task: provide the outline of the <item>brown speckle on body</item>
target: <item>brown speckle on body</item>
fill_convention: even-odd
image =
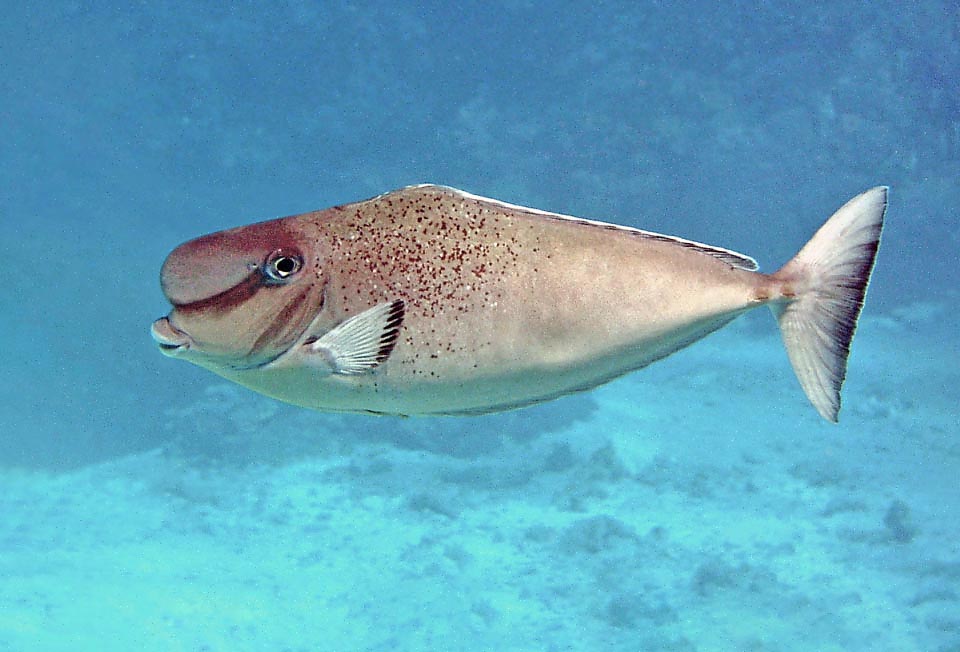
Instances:
[[[815,407],[829,420],[836,417],[847,352],[877,248],[886,199],[885,188],[869,190],[842,207],[784,269],[771,276],[757,273],[754,259],[735,252],[674,237],[511,205],[442,186],[407,187],[372,199],[204,236],[178,247],[163,266],[161,285],[174,307],[169,316],[156,322],[152,332],[166,354],[182,356],[240,383],[286,401],[319,409],[398,414],[474,414],[516,407],[595,386],[664,357],[716,330],[747,310],[767,303],[775,308],[796,372]],[[278,251],[295,259],[305,273],[265,275],[264,260]],[[386,308],[403,305],[402,314]]]

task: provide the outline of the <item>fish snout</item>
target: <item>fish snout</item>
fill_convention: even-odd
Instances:
[[[257,254],[235,247],[228,236],[223,233],[216,233],[192,240],[179,246],[170,253],[163,265],[161,272],[161,288],[168,300],[175,306],[183,306],[208,300],[243,282],[258,265]]]
[[[168,317],[162,317],[153,322],[151,329],[151,335],[160,348],[161,352],[169,356],[175,355],[189,348],[191,343],[191,338],[184,332],[178,329],[172,325]]]
[[[176,247],[165,260],[161,272],[161,288],[168,299],[175,307],[202,304],[218,303],[217,299],[230,290],[242,285],[260,280],[256,273],[269,257],[280,252],[296,252],[300,257],[301,234],[288,225],[288,220],[280,219],[218,232],[195,238]]]

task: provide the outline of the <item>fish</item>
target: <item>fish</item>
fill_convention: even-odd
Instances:
[[[445,186],[421,184],[323,210],[261,222],[201,236],[174,248],[161,267],[160,284],[172,310],[152,324],[151,335],[164,355],[189,361],[250,389],[285,402],[317,410],[388,415],[476,415],[515,409],[590,389],[648,365],[690,345],[754,308],[767,305],[774,315],[795,374],[810,403],[826,421],[837,422],[850,347],[878,251],[889,189],[880,185],[855,196],[835,212],[789,262],[773,273],[761,273],[755,259],[731,250],[673,236],[514,205]]]

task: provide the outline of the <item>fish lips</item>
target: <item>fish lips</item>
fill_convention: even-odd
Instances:
[[[173,356],[190,348],[192,341],[189,335],[173,326],[168,317],[162,317],[153,322],[151,329],[151,334],[154,340],[158,344],[161,351],[164,355]]]

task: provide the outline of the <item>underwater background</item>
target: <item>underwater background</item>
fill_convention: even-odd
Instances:
[[[960,651],[960,334],[957,324],[960,175],[960,9],[952,0],[853,2],[514,2],[6,3],[0,27],[0,335],[0,651],[300,651],[397,650],[890,651]],[[402,419],[320,414],[277,403],[158,353],[148,326],[169,309],[157,283],[160,264],[173,246],[202,233],[368,197],[428,180],[522,205],[668,233],[745,252],[770,272],[788,259],[839,205],[870,186],[891,185],[886,232],[853,350],[839,426],[823,422],[802,396],[767,310],[758,311],[669,359],[598,389],[525,410],[477,418]]]

